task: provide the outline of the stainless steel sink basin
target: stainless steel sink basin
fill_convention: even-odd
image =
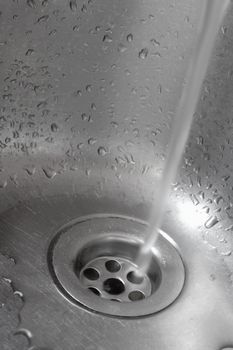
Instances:
[[[142,1],[66,0],[0,0],[0,61],[1,101],[0,126],[1,130],[0,197],[0,348],[4,350],[117,350],[121,349],[166,350],[212,350],[229,349],[233,344],[232,326],[233,322],[233,125],[232,116],[233,66],[232,23],[233,9],[230,8],[219,33],[180,170],[172,190],[162,228],[164,243],[154,249],[155,258],[151,278],[141,285],[129,275],[122,283],[118,276],[118,264],[129,273],[133,263],[135,247],[143,241],[143,230],[131,229],[131,225],[146,225],[151,204],[156,199],[156,191],[164,166],[174,113],[182,91],[185,87],[184,76],[197,35],[197,24],[204,3],[200,0],[146,0]],[[158,292],[166,301],[155,297]],[[86,223],[81,230],[77,223]],[[100,274],[105,280],[97,283]],[[80,241],[84,250],[80,253]]]

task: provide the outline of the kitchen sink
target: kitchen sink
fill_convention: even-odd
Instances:
[[[152,248],[153,256],[148,273],[140,278],[134,273],[136,256],[143,243],[152,202],[161,200],[156,195],[166,159],[167,146],[171,137],[173,119],[182,91],[186,87],[185,74],[197,38],[198,22],[203,10],[203,0],[145,0],[141,1],[71,0],[0,0],[0,78],[1,84],[0,107],[0,341],[2,350],[153,350],[203,350],[229,350],[233,348],[233,175],[233,41],[233,9],[231,5],[220,29],[194,117],[192,129],[176,179],[173,184],[157,244]]]

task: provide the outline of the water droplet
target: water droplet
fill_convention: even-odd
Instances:
[[[144,59],[148,56],[149,50],[146,48],[144,48],[140,50],[138,55],[140,59]]]
[[[15,334],[18,335],[16,334],[21,334],[25,336],[28,340],[29,345],[33,336],[31,331],[27,329],[23,328],[21,328],[17,330]],[[33,349],[34,350],[34,346]]]
[[[228,226],[230,227],[225,228],[225,231],[233,231],[233,225]]]
[[[11,97],[12,99],[12,94],[3,94],[2,96],[3,100],[10,100]]]
[[[196,139],[197,144],[199,145],[203,145],[204,141],[203,137],[202,136],[198,136]]]
[[[98,141],[94,138],[90,138],[89,137],[88,142],[89,145],[93,145]]]
[[[51,126],[51,131],[53,132],[57,132],[59,129],[56,123],[52,123]]]
[[[92,86],[90,84],[86,86],[86,90],[87,92],[91,92],[92,88]]]
[[[84,121],[88,121],[89,117],[86,113],[82,113],[81,115],[81,119]]]
[[[31,176],[35,174],[36,168],[35,166],[28,166],[23,169],[27,172],[27,174]]]
[[[79,32],[80,28],[80,26],[78,25],[74,25],[73,28],[74,33],[75,32]]]
[[[92,103],[91,105],[91,109],[94,110],[96,110],[97,109],[95,103]]]
[[[54,36],[57,32],[57,30],[55,29],[49,32],[49,36]]]
[[[82,91],[81,90],[77,90],[76,93],[77,96],[82,96]]]
[[[117,128],[119,127],[117,126],[119,126],[117,122],[113,121],[112,120],[111,125],[112,127]]]
[[[80,143],[77,145],[77,149],[81,150],[84,146],[84,143]]]
[[[32,8],[35,8],[36,7],[36,3],[35,0],[27,0],[27,5]]]
[[[76,0],[70,0],[69,5],[72,12],[73,10],[73,12],[77,10],[77,4]]]
[[[189,187],[192,188],[193,186],[193,181],[191,176],[192,175],[188,176],[189,182]],[[191,194],[190,197],[192,196]]]
[[[126,69],[125,72],[128,77],[131,73],[132,72],[128,69]]]
[[[85,13],[87,12],[87,7],[84,3],[81,9],[82,12]]]
[[[5,141],[6,144],[11,142],[11,138],[7,137],[6,136]]]
[[[49,0],[43,0],[42,3],[43,8],[44,7],[48,5]]]
[[[4,189],[7,185],[7,180],[0,180],[0,189]]]
[[[98,154],[102,156],[105,156],[107,153],[106,147],[105,149],[103,146],[100,146],[98,149]]]
[[[160,46],[160,42],[154,38],[153,37],[150,41],[152,45],[153,44],[155,46]]]
[[[208,153],[204,153],[203,156],[203,158],[205,161],[209,161],[210,159],[210,154]]]
[[[69,169],[72,171],[77,171],[79,169],[77,165],[71,165]]]
[[[124,53],[127,49],[128,48],[124,45],[120,43],[118,46],[118,50],[120,53]]]
[[[222,196],[218,196],[218,197],[214,199],[214,203],[218,205],[220,202],[221,201],[223,201],[223,197]]]
[[[44,15],[40,17],[39,17],[37,21],[37,23],[42,23],[48,21],[49,17],[49,15]]]
[[[225,175],[223,176],[222,177],[222,181],[227,182],[230,178],[230,176],[229,175]]]
[[[226,243],[227,242],[223,234],[220,234],[218,237],[219,242],[222,243]]]
[[[200,203],[196,196],[194,194],[190,194],[190,198],[191,198],[193,204],[196,206]]]
[[[221,30],[224,36],[225,34],[226,36],[227,31],[227,27],[226,26],[222,26],[221,29]]]
[[[87,169],[86,168],[85,173],[87,176],[88,177],[89,177],[91,173],[91,169]]]
[[[199,191],[198,194],[201,200],[204,200],[205,199],[205,195],[203,191]]]
[[[213,186],[213,184],[209,183],[206,185],[206,189],[208,190],[212,188]]]
[[[14,295],[16,295],[20,297],[21,298],[23,298],[23,293],[20,291],[16,290],[15,292],[14,290]]]
[[[55,170],[49,167],[47,168],[42,168],[43,171],[47,178],[52,179],[57,175],[55,174],[57,174]]]
[[[229,250],[225,252],[221,252],[221,255],[224,256],[229,256],[233,253],[231,252],[233,251]]]
[[[38,103],[37,106],[38,109],[41,109],[46,107],[47,103],[46,101],[42,101]]]
[[[34,52],[34,50],[32,49],[28,49],[25,54],[27,56],[31,56]]]
[[[186,157],[185,156],[184,161],[187,166],[192,166],[193,162],[194,162],[192,157]]]
[[[205,223],[205,227],[209,229],[216,225],[219,221],[217,217],[215,216],[211,216]]]
[[[111,43],[113,41],[111,36],[107,34],[105,36],[104,34],[103,41],[104,42]]]
[[[133,34],[131,33],[127,35],[127,40],[128,42],[132,42],[133,40]]]
[[[17,175],[18,174],[14,174],[10,176],[10,180],[17,186],[18,186]]]

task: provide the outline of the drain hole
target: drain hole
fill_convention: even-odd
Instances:
[[[100,279],[99,278],[99,273],[96,269],[92,268],[88,268],[86,269],[85,269],[83,273],[86,278],[93,281],[96,280]]]
[[[132,271],[128,273],[127,276],[128,281],[134,284],[141,284],[143,281],[144,277],[142,276],[137,275],[134,271]]]
[[[117,295],[123,293],[125,289],[123,282],[120,280],[115,278],[112,278],[108,279],[104,282],[103,287],[106,292],[112,295]]]
[[[130,293],[129,294],[128,296],[131,301],[137,301],[141,300],[145,298],[145,295],[140,291],[134,291]]]
[[[114,273],[119,271],[121,267],[121,266],[117,261],[113,260],[110,260],[106,262],[105,265],[106,269],[110,272]]]
[[[91,287],[87,288],[96,295],[100,296],[101,293],[100,292],[98,289]]]

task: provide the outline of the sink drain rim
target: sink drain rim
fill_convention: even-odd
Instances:
[[[175,301],[182,291],[185,279],[185,267],[176,245],[170,237],[165,233],[160,230],[160,235],[157,245],[158,249],[153,248],[153,253],[159,261],[163,276],[161,287],[153,294],[145,299],[136,302],[122,303],[117,303],[103,299],[84,288],[75,274],[75,272],[71,267],[77,255],[77,246],[79,250],[88,243],[100,238],[109,238],[109,226],[112,229],[111,238],[124,239],[130,239],[139,244],[143,243],[143,234],[146,230],[146,223],[140,220],[133,218],[103,214],[103,216],[99,215],[85,217],[75,221],[59,230],[50,245],[48,253],[48,258],[49,268],[56,286],[65,297],[77,305],[81,306],[91,311],[115,317],[141,317],[154,314],[164,309]],[[166,255],[168,258],[172,256],[172,264],[169,265],[170,272],[159,251]],[[168,290],[170,294],[164,297],[164,290]],[[174,286],[174,273],[177,279]],[[90,233],[86,235],[89,229]],[[91,230],[95,228],[95,232]],[[112,232],[115,232],[113,237]]]

